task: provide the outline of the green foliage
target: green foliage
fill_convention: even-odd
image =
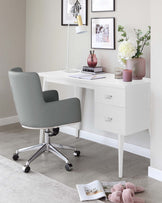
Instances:
[[[123,26],[119,25],[118,28],[118,32],[121,32],[121,36],[122,38],[117,42],[128,41],[128,39],[129,39],[125,30]]]
[[[148,30],[144,35],[140,29],[134,29],[137,39],[136,41],[137,43],[137,51],[134,57],[135,58],[139,58],[143,53],[144,48],[145,46],[149,46],[150,44],[150,42],[149,42],[151,38],[151,28],[152,27],[148,26]]]
[[[136,52],[135,56],[131,57],[134,58],[139,58],[142,54],[143,56],[143,51],[145,46],[149,46],[150,45],[151,33],[151,26],[148,26],[148,31],[144,34],[143,35],[142,30],[138,29],[134,29],[134,31],[136,35]],[[121,42],[126,41],[130,38],[127,35],[127,34],[124,27],[120,25],[118,27],[118,32],[122,33],[121,34],[121,40],[120,38],[118,42]]]

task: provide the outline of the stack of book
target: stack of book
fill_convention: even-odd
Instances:
[[[102,66],[91,67],[87,66],[83,66],[82,71],[82,72],[86,72],[97,73],[102,73],[103,71],[103,70]]]

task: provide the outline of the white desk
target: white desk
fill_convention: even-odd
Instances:
[[[91,80],[80,79],[69,77],[73,73],[67,73],[63,71],[55,71],[49,72],[39,73],[39,76],[43,78],[43,90],[47,90],[47,86],[48,82],[53,83],[67,85],[74,87],[75,91],[75,95],[79,98],[81,102],[81,106],[83,106],[83,102],[82,94],[85,88],[94,90],[95,97],[94,102],[95,110],[94,108],[95,116],[95,128],[98,129],[118,134],[118,157],[119,175],[120,179],[123,175],[123,152],[124,136],[139,132],[143,130],[149,129],[150,107],[150,79],[145,78],[142,80],[138,80],[126,83],[121,80],[115,79],[113,74],[103,74],[107,77],[103,79]],[[81,125],[80,123],[76,128],[76,136],[79,136],[79,132]]]

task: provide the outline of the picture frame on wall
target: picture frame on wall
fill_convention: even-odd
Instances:
[[[88,6],[88,0],[61,0],[61,25],[64,26],[70,25],[71,26],[77,26],[77,15],[81,15],[82,19],[83,25],[87,25]]]
[[[107,17],[105,18],[91,18],[91,45],[92,49],[107,49],[114,50],[115,48],[115,18],[113,17]]]
[[[94,12],[104,12],[115,11],[115,0],[91,0],[91,11]]]

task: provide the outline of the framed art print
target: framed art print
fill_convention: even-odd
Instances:
[[[94,12],[99,12],[114,11],[115,9],[115,0],[91,0],[91,11]]]
[[[91,47],[94,49],[109,49],[114,50],[115,48],[115,18],[92,18],[91,21]]]
[[[70,25],[77,25],[77,16],[80,15],[81,15],[82,19],[84,25],[87,25],[87,15],[88,11],[87,4],[88,0],[62,0],[61,3],[61,25],[65,26]]]

